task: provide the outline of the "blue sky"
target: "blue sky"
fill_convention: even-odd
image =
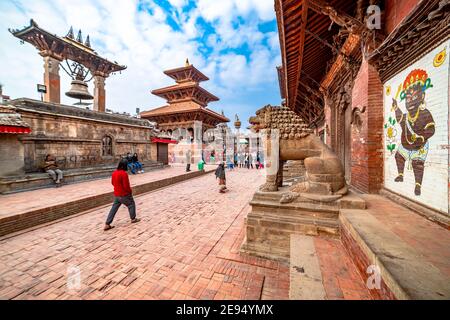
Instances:
[[[30,44],[21,45],[6,29],[11,28],[21,28],[29,24],[29,19],[33,19],[43,28],[63,37],[72,25],[76,33],[81,28],[84,37],[89,34],[93,48],[101,55],[128,67],[122,74],[114,75],[107,79],[107,107],[117,111],[135,112],[136,106],[145,111],[165,104],[165,100],[151,95],[150,90],[173,84],[172,80],[163,74],[163,70],[183,66],[186,58],[211,79],[202,86],[220,98],[219,102],[211,103],[209,107],[219,113],[222,109],[232,121],[236,112],[244,123],[259,108],[269,103],[278,105],[280,101],[276,67],[281,63],[273,0],[122,0],[80,0],[76,1],[54,0],[1,0],[0,5],[0,81],[4,86],[4,92],[13,98],[22,97],[38,98],[35,85],[42,82],[42,59]],[[63,103],[71,104],[75,102],[64,95],[70,85],[70,80],[61,69]],[[93,84],[89,83],[91,93]]]

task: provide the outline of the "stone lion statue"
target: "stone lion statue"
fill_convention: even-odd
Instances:
[[[261,132],[264,143],[267,173],[266,182],[260,187],[260,191],[267,192],[277,191],[282,184],[283,161],[288,160],[303,160],[305,168],[305,180],[290,187],[290,192],[285,193],[281,199],[282,203],[291,202],[301,194],[315,194],[329,196],[335,200],[348,192],[344,171],[340,160],[328,146],[317,136],[307,126],[301,118],[287,107],[283,107],[267,105],[256,112],[256,116],[250,118],[251,129],[257,132]]]

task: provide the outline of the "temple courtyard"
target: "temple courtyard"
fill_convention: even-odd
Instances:
[[[130,224],[127,209],[122,206],[114,222],[115,228],[105,233],[102,229],[110,204],[0,237],[0,299],[290,299],[373,299],[379,296],[366,286],[367,277],[362,276],[340,237],[304,237],[290,263],[282,263],[245,254],[239,251],[245,236],[245,218],[250,209],[249,203],[255,190],[264,180],[263,171],[241,168],[227,173],[229,192],[220,195],[215,177],[208,166],[205,174],[136,196],[138,215],[142,220],[136,224]],[[445,229],[379,196],[365,196],[371,217],[383,224],[403,242],[413,247],[426,263],[439,270],[443,274],[450,275],[448,248],[450,244]],[[101,194],[109,189],[109,178],[55,188],[38,190],[1,196],[2,214],[22,215],[45,204],[50,208],[90,195]],[[130,177],[133,188],[166,178],[186,175],[182,167],[171,167]],[[304,272],[319,279],[312,286],[298,275]],[[302,269],[293,264],[295,259],[302,261]]]
[[[247,255],[239,252],[245,234],[244,219],[249,210],[249,202],[255,190],[264,180],[262,171],[241,168],[227,174],[229,193],[219,194],[214,174],[207,174],[135,197],[139,215],[142,220],[136,224],[130,224],[126,208],[121,207],[114,222],[115,228],[105,233],[102,229],[110,204],[3,237],[0,241],[0,298],[5,299],[283,299],[289,299],[290,277],[289,265]],[[320,262],[320,270],[327,299],[371,299],[370,295],[361,276],[338,239],[314,238],[315,249]],[[61,188],[38,190],[2,196],[2,213],[6,212],[31,210],[36,203],[53,206],[82,197],[86,189],[90,195],[104,192],[109,186],[109,178],[65,186]],[[130,177],[133,186],[170,175],[184,174],[182,168],[174,167]],[[318,296],[312,289],[311,297]]]

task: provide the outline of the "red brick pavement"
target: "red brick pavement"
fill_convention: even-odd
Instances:
[[[18,193],[7,195],[0,195],[0,201],[1,207],[0,214],[0,218],[19,214],[38,209],[45,208],[68,202],[93,196],[93,195],[105,193],[112,191],[112,187],[110,182],[110,178],[106,178],[97,180],[77,183],[63,186],[59,188],[48,188],[25,192]],[[132,186],[150,182],[166,178],[177,176],[185,173],[185,167],[168,167],[166,168],[147,172],[143,174],[130,175],[130,182]],[[214,166],[208,166],[209,170]]]
[[[130,224],[126,208],[121,208],[114,223],[116,228],[105,233],[102,228],[109,207],[99,208],[88,213],[1,241],[0,246],[0,297],[4,299],[284,299],[288,298],[289,276],[289,267],[266,260],[239,254],[238,250],[243,237],[243,220],[249,208],[247,204],[257,186],[262,183],[263,177],[253,170],[242,169],[227,174],[227,181],[230,191],[220,195],[213,175],[208,175],[137,197],[138,214],[143,220],[137,224]],[[80,270],[81,285],[72,290],[68,285],[77,281],[71,275]]]
[[[336,239],[325,239],[317,237],[314,240],[317,253],[322,274],[323,283],[327,299],[334,300],[368,300],[372,299],[370,292],[367,287],[356,266],[351,259],[340,241]]]

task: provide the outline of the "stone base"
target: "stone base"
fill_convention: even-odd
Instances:
[[[369,291],[375,299],[423,300],[450,300],[450,277],[442,272],[435,266],[425,259],[421,253],[412,246],[390,230],[365,210],[352,210],[342,209],[339,217],[341,228],[341,239],[349,254],[362,275],[368,279],[378,267],[379,273],[379,283],[374,283],[375,287]]]
[[[290,235],[297,234],[315,236],[340,237],[340,231],[338,218],[340,209],[346,208],[361,209],[365,209],[365,201],[351,193],[335,201],[321,201],[320,198],[314,199],[306,198],[301,196],[292,202],[287,204],[280,204],[280,200],[286,189],[282,187],[282,190],[275,192],[256,192],[250,203],[252,209],[245,220],[246,226],[246,238],[241,248],[241,251],[254,255],[281,261],[288,262],[290,254]]]
[[[54,183],[47,173],[33,173],[31,174],[27,174],[16,176],[0,177],[0,194],[7,194],[25,191],[29,191],[54,186]],[[106,166],[94,168],[63,170],[64,179],[63,180],[63,184],[67,184],[79,182],[104,178],[110,176],[112,172],[116,169],[116,165],[112,166]],[[153,162],[144,162],[144,170],[148,171],[162,168],[165,166],[161,163]]]

